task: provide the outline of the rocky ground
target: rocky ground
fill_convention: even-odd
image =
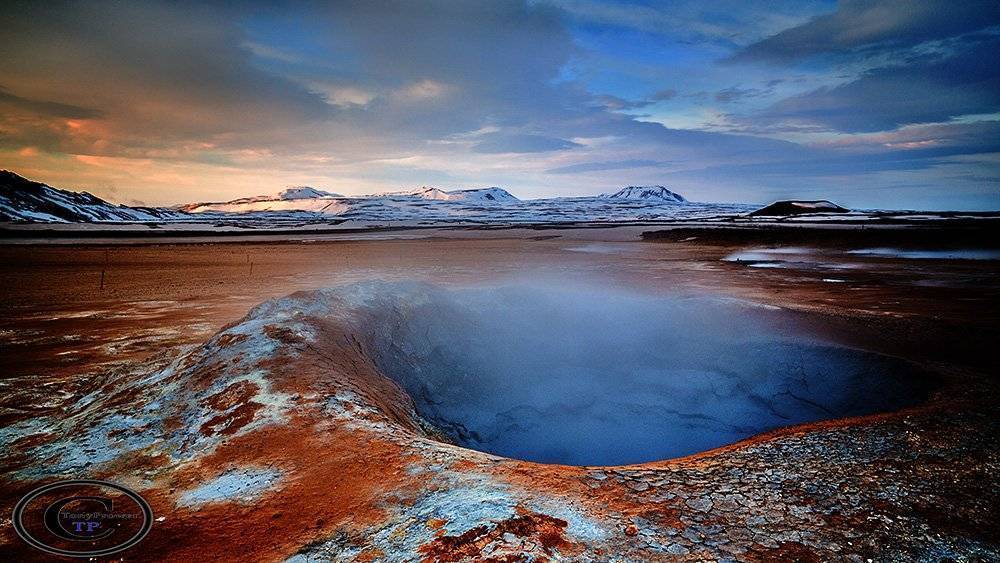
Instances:
[[[613,229],[602,232],[545,231],[453,239],[361,241],[287,245],[173,245],[124,248],[3,248],[3,386],[0,440],[4,445],[0,501],[6,514],[23,493],[53,479],[86,476],[126,484],[149,500],[157,517],[150,536],[123,556],[133,560],[437,560],[762,560],[949,560],[986,561],[1000,558],[997,389],[991,352],[996,341],[997,262],[853,257],[834,282],[823,265],[756,268],[723,259],[741,248],[732,244],[635,242],[638,233]],[[634,286],[653,292],[708,292],[766,303],[793,311],[830,341],[906,358],[940,374],[941,384],[929,403],[901,412],[787,428],[687,458],[622,467],[554,467],[507,459],[453,446],[415,413],[410,397],[380,373],[371,358],[372,319],[357,311],[358,296],[310,290],[369,278],[422,279],[450,285],[516,279],[527,271]],[[5,560],[45,560],[15,536],[8,520],[0,526],[0,556]],[[247,306],[277,297],[245,314]]]

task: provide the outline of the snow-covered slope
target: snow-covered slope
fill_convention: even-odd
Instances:
[[[74,192],[54,188],[44,184],[26,179],[13,172],[2,170],[0,174],[0,220],[7,221],[48,222],[146,222],[182,218],[185,214],[175,210],[162,208],[132,207],[112,204],[86,192]]]
[[[497,187],[475,189],[459,190],[448,192],[450,202],[451,201],[480,202],[484,203],[489,202],[493,202],[508,203],[521,201],[504,189]]]
[[[602,194],[602,197],[613,199],[626,200],[637,200],[660,201],[670,203],[686,203],[685,198],[663,186],[658,185],[656,186],[628,186],[623,188],[617,192],[612,194]]]
[[[286,200],[331,197],[344,197],[340,194],[321,190],[307,186],[295,186],[284,190],[278,194],[278,199]]]
[[[184,211],[195,215],[209,213],[244,214],[262,212],[304,212],[329,215],[336,215],[350,208],[342,198],[331,197],[298,198],[284,199],[277,197],[254,197],[235,200],[227,202],[190,204],[182,207]]]
[[[442,201],[476,201],[485,203],[490,202],[515,202],[520,200],[505,190],[498,187],[445,191],[438,188],[428,187],[422,187],[415,190],[376,194],[365,197],[372,198],[415,198]]]
[[[415,190],[392,192],[377,193],[369,196],[360,196],[364,198],[389,198],[393,199],[400,198],[413,198],[442,201],[446,201],[450,200],[450,194],[443,190],[431,187],[422,187]]]
[[[283,211],[287,212],[296,211],[336,214],[345,208],[338,201],[343,195],[306,186],[294,186],[281,191],[276,195],[263,195],[237,199],[225,202],[194,203],[181,206],[182,211],[193,213],[218,212],[227,213],[241,213]]]

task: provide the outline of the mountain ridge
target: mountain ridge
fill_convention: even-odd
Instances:
[[[520,200],[503,188],[497,187],[445,190],[426,186],[409,191],[365,196],[344,196],[309,186],[292,186],[276,194],[235,199],[227,202],[205,202],[173,207],[132,207],[114,204],[88,193],[62,190],[4,171],[0,179],[0,221],[27,223],[136,223],[165,224],[197,223],[222,228],[267,228],[278,225],[339,222],[351,221],[370,224],[490,224],[654,221],[716,216],[722,213],[745,213],[753,209],[740,204],[692,203],[661,186],[645,187],[630,186],[611,194],[526,200]]]
[[[359,197],[366,198],[391,197],[414,197],[442,201],[484,201],[507,202],[516,202],[521,200],[503,188],[497,187],[475,188],[451,190],[444,190],[434,187],[423,186],[413,190],[379,193]]]
[[[178,218],[183,212],[166,208],[130,206],[111,203],[87,192],[78,192],[59,189],[40,182],[33,181],[7,170],[0,170],[0,220],[9,221],[40,222],[147,222]]]
[[[322,190],[308,186],[292,186],[278,193],[278,198],[283,200],[302,199],[325,197],[345,197],[341,194]]]

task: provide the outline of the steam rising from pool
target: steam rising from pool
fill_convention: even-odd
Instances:
[[[741,302],[712,298],[658,298],[618,291],[529,286],[451,290],[430,286],[384,285],[367,304],[375,317],[372,347],[380,369],[410,393],[420,414],[463,446],[504,456],[538,462],[580,465],[612,465],[650,461],[689,454],[728,444],[767,430],[798,423],[893,410],[925,400],[928,378],[907,364],[874,354],[823,345],[785,325],[780,313]]]

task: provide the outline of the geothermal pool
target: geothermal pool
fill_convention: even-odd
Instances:
[[[575,465],[619,465],[677,457],[719,447],[781,426],[894,410],[926,400],[931,378],[914,365],[885,356],[826,344],[789,321],[782,312],[746,302],[716,297],[655,297],[620,289],[569,289],[552,285],[525,285],[497,288],[453,289],[411,284],[385,284],[366,289],[363,308],[370,319],[369,347],[380,370],[406,390],[420,415],[460,445],[492,454],[536,462]]]

